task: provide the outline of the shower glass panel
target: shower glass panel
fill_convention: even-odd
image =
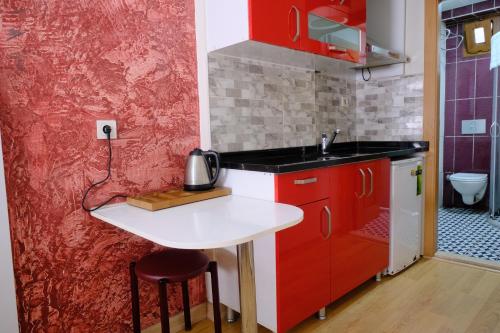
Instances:
[[[490,181],[490,214],[491,218],[496,219],[500,216],[500,123],[499,125],[500,117],[498,107],[498,68],[493,69],[493,105],[492,124],[490,129],[491,143],[491,158]]]

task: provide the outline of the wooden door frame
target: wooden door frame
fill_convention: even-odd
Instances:
[[[440,17],[438,8],[439,0],[425,0],[425,10],[424,73],[424,85],[423,136],[424,140],[429,141],[429,151],[426,155],[425,197],[424,202],[424,243],[423,254],[430,257],[435,256],[437,245],[438,195],[439,159],[439,101],[440,95],[439,86],[439,43]]]

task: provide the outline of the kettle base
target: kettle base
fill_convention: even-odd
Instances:
[[[184,184],[184,190],[187,191],[205,191],[210,190],[214,188],[214,186],[210,184],[196,185],[190,185]]]

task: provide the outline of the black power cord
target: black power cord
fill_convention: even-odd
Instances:
[[[126,198],[126,196],[120,194],[112,197],[104,202],[93,208],[89,208],[85,206],[85,202],[90,191],[94,188],[106,182],[111,176],[111,167],[112,155],[111,138],[111,134],[112,128],[108,125],[103,126],[103,132],[106,134],[107,138],[109,151],[109,155],[107,167],[108,173],[106,177],[102,180],[91,184],[91,186],[86,190],[82,199],[81,204],[82,208],[87,212],[91,212],[96,210],[100,208],[117,198]]]
[[[361,72],[363,80],[367,82],[370,81],[370,80],[372,76],[371,71],[369,67],[365,68],[367,69],[363,68],[362,68]],[[365,70],[367,71],[369,75],[367,79],[365,76]]]

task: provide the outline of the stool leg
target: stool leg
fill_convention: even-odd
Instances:
[[[213,302],[214,323],[215,329],[215,333],[222,333],[221,319],[220,306],[219,291],[218,280],[217,263],[213,261],[209,263],[209,269],[211,277],[212,294]]]
[[[159,281],[159,294],[160,304],[161,326],[161,332],[164,333],[170,333],[169,322],[168,306],[167,295],[167,280],[163,279]]]
[[[183,281],[182,284],[183,304],[184,313],[185,329],[186,331],[190,331],[192,327],[191,322],[190,309],[189,296],[188,281]]]
[[[135,271],[136,262],[131,262],[129,267],[130,277],[131,290],[132,302],[132,309],[133,333],[141,333],[140,316],[139,299],[138,280]]]

